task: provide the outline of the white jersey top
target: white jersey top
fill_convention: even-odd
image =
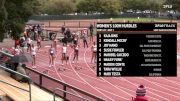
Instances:
[[[35,48],[31,48],[31,51],[32,55],[36,55],[36,48],[34,47]]]
[[[86,34],[84,35],[88,34],[88,31],[85,27],[83,30],[83,34]]]
[[[93,45],[93,51],[96,52],[97,50],[97,45]]]
[[[30,44],[31,44],[31,39],[29,38],[27,38],[27,43]]]
[[[17,48],[15,50],[15,54],[18,55],[19,55],[21,50]]]
[[[67,51],[67,47],[62,47],[62,53],[66,53]]]
[[[79,46],[77,45],[75,48],[75,50],[78,50]]]

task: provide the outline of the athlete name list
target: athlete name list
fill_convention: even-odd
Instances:
[[[153,28],[158,24],[149,24],[155,26],[151,28],[152,32],[141,32],[144,30],[139,28],[139,33],[137,30],[134,32],[130,29],[131,33],[127,32],[123,32],[123,34],[121,31],[115,32],[113,28],[114,25],[116,27],[119,25],[115,24],[107,24],[103,25],[102,22],[97,29],[99,31],[97,35],[97,44],[98,48],[97,57],[97,76],[176,76],[176,31],[172,32],[166,32],[166,34],[163,32],[154,33],[154,32]],[[138,24],[122,24],[124,25],[119,26],[128,29],[128,25],[129,25],[131,29],[138,28]],[[103,27],[106,27],[107,30],[103,30],[102,26]]]

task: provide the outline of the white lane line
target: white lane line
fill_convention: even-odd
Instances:
[[[95,79],[101,82],[105,82],[104,81],[91,76],[87,75],[83,73],[78,72],[81,74],[90,78]],[[42,59],[36,58],[40,60],[39,61],[45,62],[43,61],[45,61],[44,58],[40,58]],[[37,56],[43,56],[43,57],[48,55],[44,55],[40,54]],[[44,68],[50,71],[54,72],[54,70],[51,70],[47,68]],[[59,60],[58,58],[59,62],[56,61],[56,63],[60,64],[60,58]],[[65,69],[72,71],[70,72],[72,72],[74,71],[68,68]],[[41,68],[43,68],[42,66]],[[47,58],[48,58],[48,57],[47,56]],[[48,65],[47,64],[47,66],[48,66]],[[62,72],[62,74],[63,74],[63,73]]]
[[[85,61],[88,66],[89,66],[87,63],[86,58]],[[154,98],[149,96],[149,97],[154,99]],[[86,49],[85,53],[87,51]],[[103,77],[102,79],[104,80]],[[132,94],[131,96],[133,96]],[[166,99],[165,97],[164,99]],[[156,100],[158,100],[157,98]],[[85,57],[85,56],[84,55],[84,57]],[[91,68],[91,70],[92,70],[92,69]],[[93,70],[93,72],[94,72],[94,71]],[[107,80],[106,79],[106,81],[107,81]],[[137,86],[136,85],[136,87],[137,87]],[[116,88],[117,88],[117,87],[116,86]],[[157,94],[156,93],[156,95],[157,95]],[[160,96],[159,95],[159,97],[160,97]]]
[[[163,93],[167,95],[173,96],[179,98],[179,97],[165,92],[158,90],[148,87],[145,88],[152,90],[153,90],[157,92]],[[171,99],[170,99],[168,100],[173,100]]]
[[[172,83],[177,84],[175,85],[180,85],[180,82],[176,81],[174,81],[164,78],[160,78],[163,79]]]
[[[105,90],[101,88],[95,87],[96,88],[100,90],[110,94],[116,96],[125,100],[129,100],[128,101],[131,99],[129,98],[130,99],[126,98],[125,98],[116,94]],[[117,100],[117,99],[116,98],[116,100]]]
[[[129,93],[124,91],[121,89],[119,89],[119,88],[108,81],[101,77],[99,78],[101,78],[106,82],[117,89],[125,93],[130,96],[134,96],[133,95]],[[87,51],[87,48],[84,53],[84,60],[89,69],[91,69],[91,71],[95,74],[96,74],[90,67],[85,58],[86,56],[85,55]]]
[[[75,70],[72,65],[71,61],[70,60],[70,65],[76,75],[83,81],[93,89],[95,90],[107,98],[113,101],[115,100],[111,98],[100,91],[90,84],[79,75]],[[70,59],[71,59],[73,51],[72,53],[71,51],[70,55]]]
[[[75,92],[77,96],[81,97],[83,97],[79,95],[75,90],[71,89],[71,90]],[[59,75],[59,73],[57,71],[56,73]],[[59,53],[59,57],[61,53],[60,54],[61,50]],[[59,47],[60,47],[60,45],[56,45]],[[70,77],[70,76],[66,76],[67,77],[72,78]],[[65,76],[65,75],[61,73],[61,75],[64,75]],[[78,80],[73,78],[71,79]],[[80,83],[84,83],[84,84],[86,83],[82,82]],[[58,70],[56,69],[55,67],[56,71]],[[78,81],[80,82],[79,79]],[[57,55],[58,57],[58,54]],[[57,57],[56,58],[57,60]]]
[[[169,91],[174,92],[177,94],[180,94],[180,93],[177,92],[173,90],[171,90],[162,86],[151,81],[143,78],[140,78],[155,85],[161,88],[165,89]],[[176,96],[172,94],[167,93],[170,95],[176,97],[180,99],[180,97],[178,96]],[[164,92],[166,95],[166,92],[162,91],[161,90],[162,94]]]
[[[168,99],[164,97],[154,93],[155,92],[148,91],[148,93],[152,93],[151,94],[156,96],[165,100],[169,100]],[[123,77],[124,80],[133,85],[136,87],[138,87],[139,84],[133,83],[130,81],[124,78]],[[154,100],[161,101],[160,99],[157,99],[153,97],[149,96],[146,97],[154,99],[156,99]]]
[[[57,73],[55,71],[50,69],[51,68],[45,68],[48,66],[48,62],[46,66],[46,64],[43,64],[39,65],[35,64],[39,67],[37,68],[42,68],[52,72]],[[66,74],[60,73],[62,74],[59,74],[63,76],[71,79],[79,82],[85,84],[85,83],[77,79],[73,78],[69,76],[64,75]],[[44,59],[39,59],[42,61],[44,61]],[[44,66],[45,66],[45,67],[44,68]],[[62,81],[63,81],[63,80],[62,79]]]
[[[164,84],[161,83],[161,84],[157,82],[152,81],[155,83],[166,87],[172,88],[178,90],[180,90],[179,88],[172,86],[171,86]]]

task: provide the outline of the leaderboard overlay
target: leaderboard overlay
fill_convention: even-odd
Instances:
[[[163,76],[177,76],[177,42],[176,44],[177,36],[177,24],[175,23],[97,23],[97,76],[103,76],[107,77],[114,76],[154,76],[158,77]]]

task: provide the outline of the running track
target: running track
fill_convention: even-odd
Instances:
[[[37,66],[36,70],[37,70],[41,72],[47,70],[49,71],[48,75],[49,75],[60,80],[68,83],[86,91],[101,97],[109,101],[121,101],[130,100],[132,96],[133,97],[134,97],[136,93],[135,92],[139,84],[143,84],[146,86],[147,92],[147,96],[150,101],[171,100],[175,101],[180,100],[180,47],[180,28],[178,29],[177,44],[177,65],[178,71],[177,72],[178,76],[176,77],[123,77],[110,77],[112,78],[106,77],[96,77],[96,69],[92,68],[96,65],[91,63],[90,62],[91,58],[91,54],[90,47],[88,48],[83,48],[82,45],[82,40],[79,40],[82,48],[80,48],[79,53],[79,62],[73,64],[72,61],[73,55],[73,51],[70,46],[69,48],[68,46],[68,53],[70,57],[70,61],[69,64],[62,66],[61,63],[61,46],[62,46],[59,42],[58,49],[56,63],[56,67],[48,67],[49,61],[48,53],[47,52],[49,48],[49,44],[43,47],[37,54]],[[65,69],[65,71],[61,71],[57,70],[60,68],[61,69]]]

